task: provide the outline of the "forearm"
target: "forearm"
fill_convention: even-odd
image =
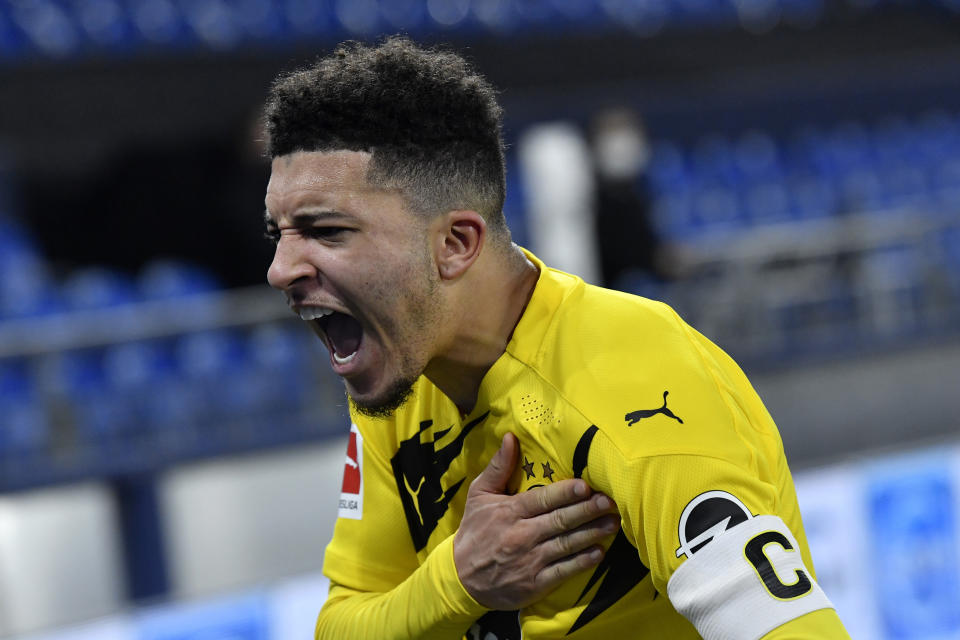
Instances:
[[[469,596],[458,579],[453,557],[452,536],[438,546],[423,565],[392,590],[382,593],[361,592],[339,585],[334,585],[317,621],[316,640],[340,640],[345,637],[354,640],[450,640],[461,638],[472,623],[488,611]]]

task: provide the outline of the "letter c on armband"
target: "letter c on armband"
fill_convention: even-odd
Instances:
[[[744,547],[744,555],[754,568],[767,590],[776,598],[783,600],[788,600],[800,597],[811,591],[812,587],[811,581],[804,571],[795,568],[796,580],[790,584],[784,583],[777,574],[772,562],[763,549],[769,544],[777,544],[786,550],[793,551],[793,546],[783,534],[777,531],[766,531],[752,538]]]

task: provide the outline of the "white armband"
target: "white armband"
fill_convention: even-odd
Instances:
[[[715,534],[674,572],[668,583],[668,596],[675,609],[687,618],[706,640],[756,640],[777,627],[804,614],[833,606],[804,565],[797,541],[779,516],[761,515],[748,518],[726,530],[722,528],[710,533]]]

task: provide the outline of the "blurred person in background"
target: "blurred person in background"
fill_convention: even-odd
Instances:
[[[504,172],[500,112],[492,87],[456,54],[422,49],[406,39],[392,37],[376,48],[345,44],[319,63],[276,79],[267,104],[267,132],[273,171],[266,195],[266,224],[277,248],[267,277],[330,350],[331,367],[345,380],[353,422],[336,527],[323,564],[332,588],[317,623],[317,638],[603,638],[848,638],[841,622],[816,581],[791,478],[776,427],[737,364],[662,304],[596,287],[546,265],[513,243],[502,215]]]
[[[675,269],[669,248],[664,245],[653,226],[651,219],[650,186],[647,174],[651,151],[646,129],[640,115],[626,106],[601,110],[593,117],[590,126],[595,177],[595,226],[604,286],[615,287],[625,276],[641,274],[660,279],[669,279],[674,273]]]

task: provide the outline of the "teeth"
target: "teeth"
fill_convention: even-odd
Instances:
[[[358,352],[354,352],[349,355],[345,357],[341,357],[334,352],[333,357],[334,361],[338,364],[345,364],[351,362],[356,356]]]
[[[307,321],[319,318],[332,314],[334,311],[331,309],[323,307],[317,307],[303,307],[298,310],[298,313],[301,319]]]

